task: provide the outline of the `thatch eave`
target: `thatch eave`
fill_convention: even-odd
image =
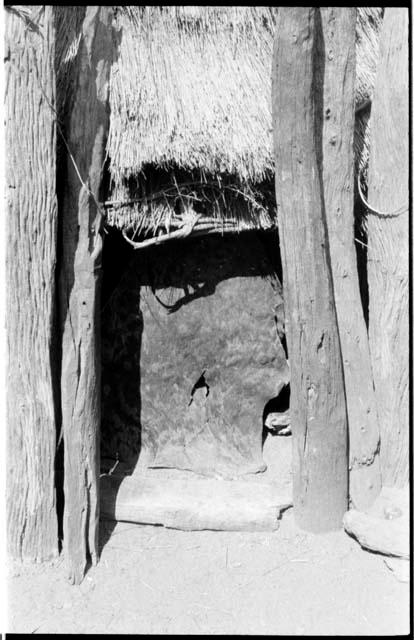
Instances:
[[[271,66],[278,7],[198,6],[123,6],[117,8],[115,24],[119,48],[111,69],[110,92],[111,121],[107,148],[111,181],[110,199],[119,204],[107,208],[107,223],[122,228],[134,228],[146,233],[156,232],[160,225],[168,225],[172,218],[181,192],[179,187],[174,198],[151,198],[155,187],[146,181],[146,173],[155,170],[171,175],[164,184],[168,190],[174,182],[176,169],[198,176],[198,192],[203,191],[206,179],[213,183],[222,176],[228,176],[241,192],[248,194],[252,188],[259,194],[262,185],[272,180],[274,171],[271,106]],[[358,169],[366,167],[368,157],[369,103],[373,90],[383,9],[374,7],[357,8],[356,49],[357,53],[355,150]],[[258,197],[258,207],[252,206],[248,196],[240,214],[240,200],[225,197],[214,199],[213,213],[207,212],[207,217],[235,222],[237,229],[276,224],[275,206],[270,213],[257,215],[258,210],[264,209],[262,198]],[[72,60],[76,54],[79,35],[76,29],[77,8],[67,7],[57,9],[70,26],[58,46],[58,82],[63,85]]]
[[[116,183],[139,174],[145,165],[151,164],[165,168],[175,165],[191,170],[203,169],[212,174],[227,173],[236,174],[243,180],[262,181],[265,175],[274,171],[271,124],[271,71],[273,44],[278,7],[185,7],[128,7],[118,12],[117,25],[122,32],[119,56],[112,69],[111,84],[111,124],[108,146],[112,175]],[[378,50],[378,36],[382,12],[379,7],[358,8],[356,41],[357,51],[356,108],[372,96]]]

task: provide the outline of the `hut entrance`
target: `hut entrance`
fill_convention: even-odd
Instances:
[[[114,232],[107,240],[106,247],[102,324],[103,330],[103,401],[102,456],[119,458],[131,464],[138,462],[147,466],[184,469],[208,476],[213,475],[230,478],[263,470],[262,449],[263,411],[268,402],[289,379],[285,352],[281,343],[283,320],[283,302],[277,262],[274,258],[275,233],[253,231],[224,237],[219,235],[179,241],[135,252]]]
[[[102,458],[118,459],[128,466],[134,475],[157,469],[171,469],[170,478],[179,477],[184,472],[195,481],[201,478],[240,479],[267,469],[262,454],[264,420],[269,412],[263,410],[289,380],[289,371],[283,344],[283,303],[278,259],[276,231],[248,231],[224,236],[219,234],[177,241],[136,251],[130,248],[115,229],[108,234],[104,252],[104,284],[102,306],[103,388]]]

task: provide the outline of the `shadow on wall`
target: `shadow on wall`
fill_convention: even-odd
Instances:
[[[137,284],[132,267],[135,259],[134,251],[117,231],[110,231],[105,240],[103,255],[103,275],[101,309],[102,369],[102,414],[101,437],[101,458],[119,459],[135,467],[140,448],[140,411],[141,407],[140,394],[140,364],[143,324],[140,306],[140,288]]]

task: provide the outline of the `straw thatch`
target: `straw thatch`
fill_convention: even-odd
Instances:
[[[270,7],[170,6],[123,6],[116,9],[116,28],[119,34],[119,50],[112,66],[110,89],[111,122],[107,148],[110,161],[111,193],[107,214],[108,224],[154,233],[162,226],[169,231],[181,228],[183,210],[211,220],[213,225],[219,221],[228,229],[274,226],[276,209],[271,186],[274,173],[271,106],[271,72],[273,45],[278,9]],[[359,167],[365,166],[367,161],[366,134],[378,52],[378,37],[383,11],[380,7],[358,8],[356,41],[357,56],[356,107],[357,112],[355,146]],[[75,48],[66,44],[66,61],[70,47]],[[198,219],[193,231],[201,224]]]

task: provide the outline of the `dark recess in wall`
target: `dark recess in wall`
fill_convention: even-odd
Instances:
[[[219,283],[234,277],[257,277],[271,280],[275,275],[281,282],[282,274],[277,231],[254,231],[225,236],[213,235],[166,243],[159,246],[135,251],[126,242],[119,231],[110,228],[105,238],[103,255],[102,320],[102,401],[103,405],[102,420],[101,457],[114,458],[118,453],[120,460],[136,461],[140,447],[140,401],[142,313],[141,306],[144,302],[141,292],[146,288],[150,289],[157,303],[165,307],[165,314],[180,313],[183,306],[188,305],[202,297],[214,296],[215,290]],[[283,330],[283,318],[280,314],[278,329]],[[191,386],[187,392],[190,399]]]

